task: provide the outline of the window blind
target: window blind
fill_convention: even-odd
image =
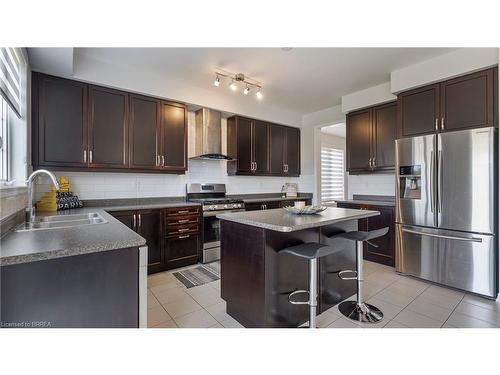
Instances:
[[[344,199],[344,151],[333,147],[327,144],[322,144],[321,151],[321,199],[322,203],[332,203],[336,200]]]
[[[0,93],[9,104],[19,117],[21,116],[22,76],[25,63],[24,57],[20,48],[0,47]]]

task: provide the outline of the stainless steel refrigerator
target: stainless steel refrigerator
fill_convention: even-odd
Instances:
[[[482,128],[401,139],[396,141],[396,189],[396,271],[492,298],[497,296],[498,275],[497,224],[496,220],[498,203],[495,174],[496,168],[496,133],[494,128]]]

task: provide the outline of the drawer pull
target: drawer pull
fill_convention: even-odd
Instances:
[[[189,210],[180,210],[176,212],[179,214],[189,213]]]
[[[177,223],[187,223],[191,221],[188,219],[182,219],[177,221],[179,222]]]
[[[182,228],[177,230],[179,231],[177,232],[186,232],[192,230],[189,228]]]
[[[182,235],[178,236],[179,239],[183,239],[188,238],[191,236],[189,235]]]

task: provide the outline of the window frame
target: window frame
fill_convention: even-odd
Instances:
[[[10,175],[9,166],[9,150],[10,146],[9,137],[9,106],[7,101],[0,95],[0,137],[2,138],[2,142],[0,150],[0,181],[4,182],[9,180]]]

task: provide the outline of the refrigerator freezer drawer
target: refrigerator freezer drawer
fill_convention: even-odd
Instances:
[[[497,294],[495,240],[494,235],[486,235],[408,226],[396,224],[396,271],[452,287],[494,298]]]

